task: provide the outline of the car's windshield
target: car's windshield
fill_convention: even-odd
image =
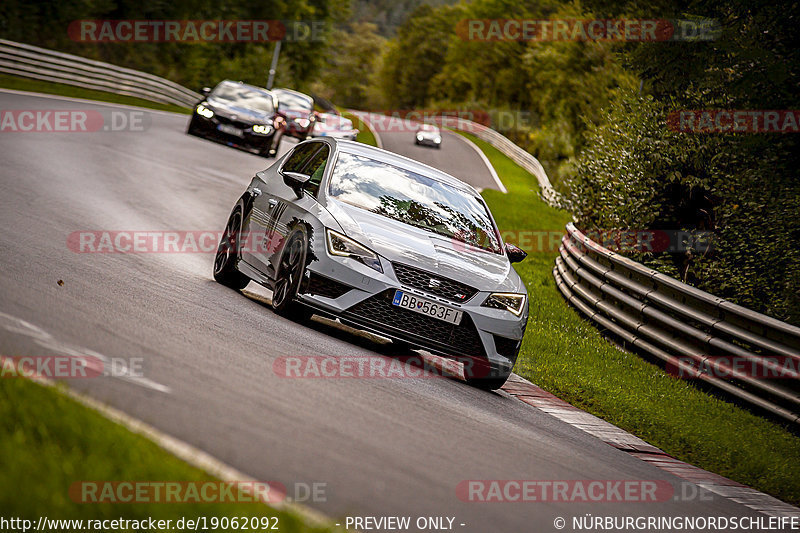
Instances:
[[[231,82],[222,82],[216,86],[209,96],[233,105],[265,113],[272,113],[274,110],[272,98],[269,94],[248,86]]]
[[[280,110],[297,109],[312,110],[314,105],[312,99],[303,95],[296,94],[283,91],[278,92],[278,98],[279,102],[278,106]]]
[[[501,251],[498,235],[485,205],[479,197],[436,180],[368,157],[342,152],[338,157],[329,188],[329,196],[346,203],[467,244],[497,253]]]

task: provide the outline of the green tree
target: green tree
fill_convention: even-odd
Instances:
[[[374,75],[377,69],[386,40],[377,34],[377,26],[369,23],[353,23],[346,28],[335,30],[331,37],[332,44],[326,58],[326,64],[313,88],[315,94],[319,94],[341,106],[352,108],[358,107],[362,108],[377,105],[374,87]]]

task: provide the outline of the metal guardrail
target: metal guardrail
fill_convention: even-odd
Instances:
[[[476,122],[453,116],[444,115],[435,117],[440,125],[474,134],[478,138],[490,144],[531,174],[536,177],[539,184],[542,197],[549,205],[559,208],[561,204],[559,195],[552,186],[540,162],[532,155],[495,130]]]
[[[20,43],[0,39],[0,73],[64,84],[140,98],[150,101],[186,107],[192,107],[202,96],[174,82],[149,74],[90,59]]]
[[[752,311],[685,284],[607,249],[590,239],[570,223],[562,242],[553,272],[557,287],[567,300],[596,323],[630,344],[664,361],[671,372],[683,377],[700,380],[763,409],[794,424],[800,424],[800,377],[796,371],[800,366],[800,328]]]

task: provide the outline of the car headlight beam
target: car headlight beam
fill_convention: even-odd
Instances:
[[[343,257],[350,257],[379,272],[384,273],[379,259],[376,253],[355,241],[333,230],[326,229],[326,237],[328,250],[331,255]]]
[[[268,125],[254,125],[252,128],[253,131],[258,134],[268,135],[272,133],[273,129],[272,126]]]
[[[520,316],[522,314],[526,300],[526,295],[514,293],[492,293],[481,306],[484,307],[507,310],[516,316]]]
[[[196,109],[196,112],[201,116],[208,119],[212,118],[214,116],[214,112],[203,104],[199,104]]]

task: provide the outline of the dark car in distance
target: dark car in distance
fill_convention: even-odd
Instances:
[[[271,91],[278,98],[278,110],[286,119],[286,134],[301,140],[305,140],[311,138],[317,117],[314,108],[314,99],[310,96],[300,92],[283,88],[276,88]]]
[[[226,80],[221,82],[212,90],[207,88],[203,89],[204,98],[196,105],[187,130],[188,134],[205,138],[266,157],[275,157],[280,141],[286,130],[286,120],[278,110],[277,99],[273,93],[265,89],[240,82]]]

